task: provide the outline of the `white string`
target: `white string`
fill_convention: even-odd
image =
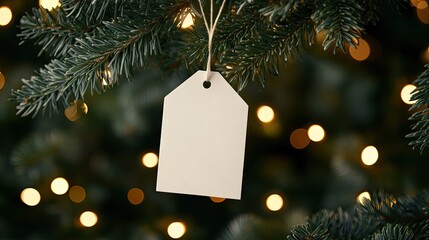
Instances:
[[[203,18],[207,31],[208,35],[208,56],[206,72],[206,81],[209,81],[210,79],[211,65],[211,61],[212,41],[215,29],[219,19],[222,11],[225,4],[226,0],[223,0],[223,1],[220,8],[215,20],[213,24],[213,0],[211,0],[210,11],[210,26],[209,24],[206,17],[204,12],[203,7],[201,0],[198,0],[200,8]]]

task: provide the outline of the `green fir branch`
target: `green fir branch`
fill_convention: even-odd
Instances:
[[[315,6],[316,4],[315,20],[317,24],[317,31],[318,33],[323,31],[325,36],[324,40],[322,44],[325,50],[333,46],[333,52],[335,53],[337,48],[340,48],[346,54],[346,46],[349,45],[356,47],[358,40],[361,36],[364,30],[363,26],[363,22],[361,18],[362,7],[354,1],[346,0],[317,0]]]
[[[415,139],[409,143],[415,148],[419,148],[422,152],[429,144],[429,110],[428,106],[429,102],[429,63],[425,67],[425,71],[415,80],[414,84],[416,88],[412,94],[411,100],[416,101],[409,110],[412,111],[417,111],[410,116],[410,120],[418,122],[411,126],[413,132],[407,135],[407,137]]]
[[[281,59],[286,61],[291,57],[295,55],[304,47],[313,43],[315,34],[314,29],[314,23],[311,16],[314,12],[314,5],[303,3],[287,17],[284,24],[274,24],[269,28],[264,31],[259,32],[259,35],[253,37],[245,40],[224,54],[221,59],[222,71],[229,81],[238,85],[238,90],[243,89],[249,81],[259,80],[263,84],[265,81],[265,73],[279,75],[279,63]]]
[[[156,16],[139,15],[136,19],[135,15],[139,9],[129,12],[133,17],[124,16],[109,22],[103,22],[103,27],[96,28],[92,34],[87,34],[82,38],[75,39],[76,43],[70,47],[69,54],[61,61],[55,59],[30,80],[23,80],[24,84],[21,89],[12,92],[12,96],[19,104],[17,108],[17,114],[22,116],[35,115],[41,110],[57,111],[59,102],[66,107],[68,101],[76,99],[83,99],[89,86],[91,94],[95,91],[99,93],[102,88],[100,75],[109,69],[114,84],[123,74],[127,78],[132,78],[133,68],[145,68],[149,57],[161,53],[160,39],[169,35],[171,30],[177,28],[177,15],[180,11],[188,6],[188,2],[179,2],[175,4],[156,5]]]

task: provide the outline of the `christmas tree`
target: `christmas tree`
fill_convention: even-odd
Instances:
[[[214,34],[211,52],[212,70],[220,72],[249,104],[249,120],[241,201],[155,192],[157,156],[160,138],[163,97],[197,70],[205,70],[210,50],[203,15],[210,16],[210,3],[188,0],[113,0],[64,0],[47,6],[47,2],[5,1],[0,3],[0,37],[3,48],[0,54],[0,83],[2,140],[0,156],[0,209],[0,237],[6,239],[283,239],[357,239],[428,239],[429,197],[427,190],[425,150],[428,141],[427,110],[429,69],[423,65],[429,62],[429,10],[427,1],[305,0],[260,1],[254,0],[227,1],[221,11],[222,0],[213,4],[214,12],[221,12]]]

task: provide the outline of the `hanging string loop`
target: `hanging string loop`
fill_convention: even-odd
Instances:
[[[208,36],[208,55],[206,73],[206,81],[210,81],[211,64],[212,46],[214,32],[222,11],[225,4],[226,0],[223,0],[218,12],[218,13],[214,22],[213,21],[213,16],[214,12],[213,8],[213,0],[210,0],[210,18],[208,22],[207,19],[205,15],[203,7],[202,0],[198,0],[202,16],[207,30]]]

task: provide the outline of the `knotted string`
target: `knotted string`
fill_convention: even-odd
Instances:
[[[203,5],[201,1],[202,0],[198,0],[202,16],[207,30],[208,36],[208,56],[206,72],[206,81],[210,80],[211,65],[212,45],[212,41],[215,29],[219,19],[222,11],[225,4],[226,0],[223,0],[223,1],[219,9],[219,11],[213,24],[213,11],[214,13],[213,6],[213,0],[210,0],[210,26],[209,24],[206,17],[203,9]]]

